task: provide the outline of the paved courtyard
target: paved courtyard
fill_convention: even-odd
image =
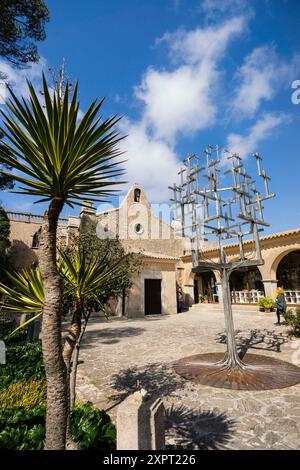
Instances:
[[[142,387],[153,395],[162,397],[167,411],[167,444],[169,448],[206,449],[300,449],[300,384],[292,387],[278,390],[253,392],[219,389],[190,382],[177,375],[173,370],[172,365],[177,359],[202,352],[219,352],[225,350],[224,322],[223,313],[206,308],[202,311],[194,310],[177,315],[149,317],[142,319],[113,319],[109,321],[102,319],[93,319],[88,329],[81,352],[78,383],[81,397],[88,399],[107,411],[115,421],[118,403],[131,393]],[[269,314],[247,311],[234,313],[238,343],[243,350],[258,354],[264,354],[280,359],[300,364],[300,341],[288,337],[286,328],[274,326],[275,314]]]

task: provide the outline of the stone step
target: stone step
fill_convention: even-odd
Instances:
[[[208,312],[223,313],[223,307],[218,304],[194,304],[194,305],[190,307],[189,311],[193,312],[197,312],[201,313]],[[232,306],[233,312],[252,313],[258,313],[259,309],[257,305],[244,305],[240,304],[238,305],[234,305]]]

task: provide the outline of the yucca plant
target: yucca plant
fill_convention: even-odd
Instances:
[[[78,251],[74,254],[70,254],[66,252],[60,251],[59,271],[64,283],[64,290],[66,296],[70,294],[74,300],[72,311],[72,317],[68,335],[65,341],[63,354],[65,362],[68,366],[70,363],[74,347],[80,333],[82,315],[85,307],[85,300],[93,298],[97,303],[98,294],[102,289],[106,290],[106,283],[119,276],[118,267],[122,265],[123,259],[119,259],[116,263],[110,264],[106,255],[101,259],[87,259],[83,251]]]
[[[106,254],[102,259],[87,257],[83,251],[80,250],[72,254],[60,251],[59,271],[64,283],[65,296],[71,295],[74,300],[73,304],[71,321],[69,330],[64,343],[63,356],[67,369],[68,379],[70,390],[70,404],[74,407],[75,399],[76,378],[79,353],[81,340],[89,319],[90,311],[87,307],[91,300],[101,308],[104,305],[99,305],[99,298],[101,298],[101,291],[106,291],[108,286],[122,275],[122,265],[127,256],[126,255],[114,263],[110,263]],[[70,382],[71,364],[72,356],[73,356],[72,367],[72,376]],[[82,329],[82,318],[84,318],[84,324]],[[75,357],[73,354],[76,345]]]
[[[29,270],[24,270],[23,272],[11,274],[13,273],[6,273],[11,283],[11,288],[0,282],[0,292],[3,297],[3,312],[21,314],[30,314],[31,318],[15,329],[11,334],[13,334],[18,330],[26,326],[31,322],[35,320],[42,315],[45,294],[44,293],[44,287],[42,277],[40,271],[37,269],[33,269]]]
[[[16,170],[11,176],[20,183],[19,193],[37,196],[37,202],[47,201],[49,203],[41,238],[41,248],[39,264],[44,284],[45,296],[43,315],[42,338],[43,353],[47,382],[47,408],[45,449],[65,449],[66,427],[68,409],[66,372],[63,359],[61,335],[62,285],[56,263],[56,246],[58,218],[65,204],[71,205],[78,204],[80,199],[101,200],[111,194],[112,186],[116,184],[115,178],[120,175],[119,163],[116,159],[120,154],[117,146],[121,138],[115,128],[119,118],[115,116],[103,121],[97,117],[103,101],[94,101],[79,122],[78,118],[79,104],[77,97],[77,83],[71,96],[68,82],[62,94],[60,86],[51,93],[43,75],[42,104],[32,84],[28,81],[29,99],[19,99],[10,88],[10,96],[1,112],[4,124],[1,130],[5,136],[5,141],[0,148],[0,161]]]

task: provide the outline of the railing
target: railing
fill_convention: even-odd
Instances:
[[[254,291],[232,291],[231,294],[232,304],[242,304],[244,303],[249,304],[255,304],[260,298],[264,296],[264,294],[262,291],[258,291],[252,290]],[[292,305],[300,305],[300,290],[286,290],[285,295],[286,303]]]
[[[44,222],[44,216],[36,214],[29,213],[23,212],[19,212],[7,211],[6,213],[9,219],[13,221],[31,223],[36,223],[43,224]],[[67,225],[68,223],[68,218],[59,218],[58,220],[58,224],[61,225]]]
[[[300,290],[286,290],[285,293],[285,297],[287,304],[289,304],[300,305]]]
[[[231,294],[232,303],[235,304],[244,304],[242,303],[251,304],[256,304],[259,299],[265,295],[262,291],[252,290],[250,291],[232,291]]]

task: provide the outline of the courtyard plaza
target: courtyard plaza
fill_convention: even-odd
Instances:
[[[166,410],[166,446],[170,449],[300,449],[300,384],[287,388],[265,391],[238,391],[211,387],[185,380],[174,372],[172,363],[181,358],[200,353],[226,351],[226,341],[223,312],[219,306],[197,304],[188,311],[177,315],[149,316],[139,319],[113,318],[108,321],[103,318],[93,318],[88,327],[81,350],[78,380],[78,394],[80,398],[89,400],[107,411],[115,422],[118,404],[130,394],[141,388],[146,389],[152,397],[162,397]],[[258,312],[256,307],[237,307],[233,308],[238,349],[247,357],[247,352],[269,356],[300,365],[300,340],[289,336],[287,326],[275,326],[275,313]]]

